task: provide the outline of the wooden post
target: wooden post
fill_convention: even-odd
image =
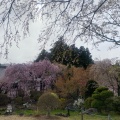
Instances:
[[[108,120],[111,120],[110,114],[108,114]]]
[[[81,120],[83,120],[83,114],[81,110]]]
[[[83,108],[81,106],[81,120],[83,120]]]

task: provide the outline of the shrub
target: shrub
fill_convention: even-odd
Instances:
[[[24,104],[25,103],[30,101],[30,97],[28,96],[24,96],[23,99]]]
[[[91,107],[99,109],[97,110],[100,111],[100,113],[103,108],[103,103],[104,105],[103,101],[95,99],[94,99],[91,104]]]
[[[48,92],[43,94],[42,94],[39,99],[38,102],[38,108],[43,111],[46,111],[48,116],[50,116],[50,111],[58,107],[59,103],[59,99],[57,95],[54,93]]]
[[[103,110],[107,111],[112,110],[112,109],[111,105],[112,106],[111,102],[112,104],[112,99],[111,99],[113,96],[113,92],[109,91],[108,88],[102,87],[100,87],[96,89],[93,94],[92,97],[94,99],[91,104],[91,107],[97,108],[99,111]]]
[[[94,94],[97,94],[102,92],[103,91],[108,90],[108,88],[104,87],[98,87],[94,92]]]
[[[0,106],[3,106],[8,104],[9,101],[10,103],[10,98],[6,96],[8,95],[4,94],[1,93],[0,96]]]
[[[106,90],[104,92],[103,90],[100,94],[102,100],[104,100],[113,96],[113,92]]]
[[[113,105],[114,111],[120,113],[120,96],[116,97],[114,97],[113,100]]]
[[[94,99],[92,97],[88,97],[85,101],[84,103],[84,107],[88,109],[89,108],[91,107],[91,104]]]
[[[22,97],[16,97],[14,100],[15,104],[20,105],[22,105],[24,103]]]
[[[30,91],[30,98],[33,100],[37,102],[39,98],[42,94],[43,92],[38,91],[34,90],[35,91]]]
[[[59,99],[60,103],[59,108],[61,109],[65,109],[65,108],[67,105],[67,100],[63,98],[61,98]]]

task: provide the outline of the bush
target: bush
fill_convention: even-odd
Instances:
[[[113,92],[106,90],[104,92],[103,90],[100,94],[102,100],[104,100],[113,96]]]
[[[28,96],[24,96],[22,100],[23,100],[24,104],[25,103],[30,101],[30,97]]]
[[[61,109],[65,109],[65,108],[67,105],[67,100],[63,98],[61,98],[59,99],[60,103],[59,108]]]
[[[100,113],[102,110],[103,110],[107,112],[111,110],[113,110],[113,105],[112,107],[113,99],[112,101],[113,93],[114,92],[109,91],[108,88],[104,87],[100,87],[96,89],[92,95],[92,97],[87,98],[85,101],[85,108],[91,108],[89,107],[97,108]]]
[[[23,98],[21,97],[16,97],[14,100],[15,104],[19,105],[23,105],[24,101],[23,103]]]
[[[97,108],[99,111],[105,110],[106,111],[112,110],[112,109],[111,105],[112,106],[111,102],[112,104],[112,99],[111,99],[113,96],[113,92],[109,91],[108,88],[102,87],[100,87],[96,89],[93,94],[92,97],[94,99],[91,104],[91,107]]]
[[[94,99],[92,97],[88,97],[85,101],[84,103],[84,107],[88,109],[89,108],[91,107],[91,104]]]
[[[99,109],[97,110],[100,111],[100,113],[103,108],[103,103],[104,105],[103,101],[95,99],[94,99],[91,104],[91,107]]]
[[[38,101],[38,108],[43,111],[46,111],[48,116],[50,115],[50,111],[58,107],[59,103],[59,99],[57,95],[55,93],[51,93],[49,92],[47,93],[43,93],[45,94],[41,95]]]
[[[105,91],[109,89],[105,87],[98,87],[94,92],[94,94],[98,94],[102,92],[103,91]]]
[[[113,100],[113,105],[114,111],[120,113],[120,96],[116,97],[114,97]]]
[[[35,91],[30,91],[30,98],[33,100],[37,102],[39,98],[42,94],[43,92],[38,91],[34,90]]]
[[[6,96],[8,95],[5,94],[0,94],[0,106],[2,106],[6,105],[10,102],[10,98]]]

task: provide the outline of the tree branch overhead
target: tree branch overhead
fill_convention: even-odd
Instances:
[[[92,0],[21,0],[23,1],[17,0],[1,0],[0,5],[0,26],[3,30],[4,27],[4,41],[2,45],[1,43],[1,47],[4,46],[8,47],[14,41],[18,44],[21,34],[20,29],[21,27],[23,31],[23,35],[27,35],[29,32],[30,22],[35,20],[38,16],[42,18],[42,22],[47,21],[43,30],[41,30],[38,41],[45,41],[42,43],[46,44],[49,40],[54,39],[58,40],[58,37],[63,36],[68,39],[73,42],[77,40],[82,40],[86,42],[91,42],[91,40],[94,44],[102,42],[110,42],[114,44],[112,45],[120,45],[120,31],[119,33],[120,25],[120,1],[118,0],[100,0],[96,1]],[[54,38],[53,36],[54,33]]]

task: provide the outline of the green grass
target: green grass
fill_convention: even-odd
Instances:
[[[34,115],[35,113],[35,111],[31,110],[24,110],[21,109],[17,110],[13,113],[18,115],[20,114],[23,113],[21,114],[28,115]]]
[[[108,116],[106,115],[97,114],[93,115],[86,115],[86,113],[83,117],[84,119],[82,120],[108,120]],[[64,120],[81,120],[81,116],[80,112],[76,111],[71,111],[70,113],[70,117],[68,117]],[[65,114],[68,112],[65,110],[60,111],[62,110],[54,110],[56,111],[52,111],[52,115],[56,114],[57,113],[61,113]],[[116,115],[115,114],[111,115],[112,120],[120,120],[120,115]]]
[[[101,115],[98,114],[94,115],[84,115],[83,118],[84,116],[84,120],[108,120],[107,117],[109,116],[105,115]],[[66,118],[68,120],[80,120],[81,119],[81,115],[80,112],[76,111],[71,111],[70,113],[70,117]],[[22,113],[24,113],[24,115],[30,115],[30,114],[34,115],[38,112],[31,110],[17,110],[16,112],[17,114]],[[66,114],[68,112],[65,110],[55,110],[51,112],[51,115],[54,115],[58,113]],[[111,115],[112,120],[120,120],[120,116],[118,115]],[[47,114],[44,112],[39,112],[39,114]]]
[[[34,110],[28,110],[21,109],[17,110],[13,113],[18,115],[22,113],[23,114],[27,116],[32,115],[34,116],[38,114],[47,114],[44,112],[38,112]],[[82,120],[108,120],[107,117],[107,115],[101,115],[97,114],[95,115],[84,115],[83,117],[84,119]],[[60,119],[62,120],[81,120],[81,116],[80,112],[76,111],[70,111],[70,117],[66,117]],[[51,112],[51,115],[54,115],[58,113],[66,114],[67,112],[67,110],[55,110]],[[115,114],[111,115],[112,120],[120,120],[120,115],[116,115]]]
[[[108,120],[108,117],[107,116],[99,115],[84,115],[83,117],[84,119],[82,120]],[[67,120],[81,120],[81,115],[78,115],[74,116],[69,116],[71,117]],[[112,120],[120,120],[120,116],[111,116]]]

